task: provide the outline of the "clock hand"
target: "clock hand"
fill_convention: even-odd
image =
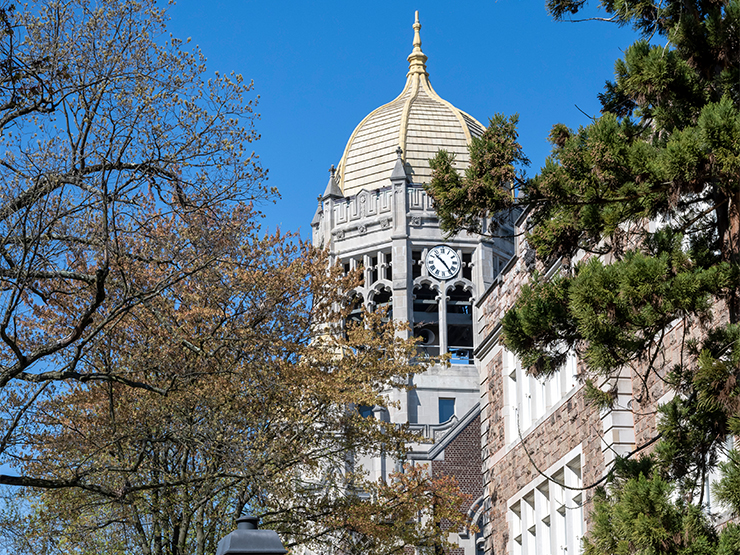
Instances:
[[[437,259],[444,265],[448,272],[452,273],[452,271],[450,267],[444,260],[441,255],[440,253],[438,256],[437,254]]]

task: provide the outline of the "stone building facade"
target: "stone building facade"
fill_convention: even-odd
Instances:
[[[663,381],[653,377],[645,390],[643,382],[631,371],[625,370],[616,381],[600,384],[603,389],[617,389],[616,403],[611,410],[599,411],[584,398],[585,385],[578,379],[579,363],[575,356],[570,356],[562,370],[545,382],[527,375],[514,355],[502,345],[501,322],[506,311],[511,308],[535,269],[547,278],[560,271],[559,261],[547,267],[537,262],[524,237],[527,213],[516,222],[515,254],[477,302],[479,339],[475,354],[482,367],[481,402],[481,429],[485,506],[484,533],[486,554],[533,555],[581,553],[581,536],[591,527],[594,486],[601,482],[616,458],[648,448],[656,434],[656,405],[668,400],[670,394]],[[669,332],[669,349],[662,353],[666,368],[671,366],[672,357],[677,357],[682,328],[677,327]]]

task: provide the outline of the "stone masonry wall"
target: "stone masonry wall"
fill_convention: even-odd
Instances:
[[[485,463],[484,474],[486,493],[489,503],[486,553],[504,554],[509,552],[508,500],[518,492],[540,476],[539,471],[546,470],[580,444],[582,451],[582,485],[593,484],[602,477],[603,459],[601,444],[601,420],[598,412],[584,401],[582,387],[564,399],[562,405],[545,419],[521,441],[507,447],[505,440],[503,420],[501,413],[503,405],[502,363],[501,356],[497,356],[488,370],[487,402],[490,408],[490,421],[483,441],[487,444],[489,456]],[[584,514],[588,530],[593,490],[585,490],[584,495]]]
[[[486,555],[503,555],[509,553],[509,500],[540,477],[538,469],[543,472],[580,445],[583,487],[597,483],[605,475],[607,459],[614,459],[609,447],[615,435],[630,438],[619,447],[631,451],[650,442],[656,435],[657,403],[670,397],[670,391],[663,379],[672,365],[680,360],[682,343],[686,340],[683,323],[679,322],[667,333],[663,350],[657,360],[663,369],[649,376],[645,385],[635,369],[626,372],[630,380],[621,410],[628,415],[632,425],[620,423],[621,428],[604,433],[607,413],[602,414],[585,400],[583,385],[571,391],[528,431],[522,441],[506,438],[503,359],[504,351],[498,336],[503,316],[515,303],[522,286],[528,282],[535,265],[533,253],[521,239],[516,254],[477,304],[479,319],[477,325],[479,345],[484,345],[482,352],[476,354],[487,363],[482,373],[481,400],[481,447],[483,463],[483,477],[487,505],[486,542]],[[590,528],[593,505],[593,489],[583,490],[585,532]],[[545,274],[548,269],[536,264],[540,273]],[[650,452],[651,446],[640,453]]]

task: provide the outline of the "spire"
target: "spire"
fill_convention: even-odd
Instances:
[[[415,22],[413,26],[414,31],[413,50],[411,54],[407,58],[410,64],[409,70],[409,74],[421,74],[428,76],[426,69],[425,63],[427,60],[427,56],[422,53],[421,46],[421,42],[420,33],[421,25],[419,21],[419,12],[415,11]]]
[[[404,163],[402,157],[403,151],[400,146],[396,149],[397,159],[395,165],[390,178],[391,182],[401,181],[408,182],[408,178],[407,174],[405,170]]]
[[[318,226],[321,222],[321,217],[322,211],[321,204],[319,201],[319,205],[316,210],[313,218],[310,225],[314,227]]]
[[[340,198],[344,196],[341,191],[337,183],[335,176],[336,171],[334,165],[332,165],[329,171],[330,173],[330,178],[324,193],[322,196],[322,200],[326,200],[328,198]]]

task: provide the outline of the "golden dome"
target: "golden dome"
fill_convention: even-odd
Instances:
[[[396,99],[376,109],[363,119],[351,135],[338,166],[340,188],[345,196],[355,195],[362,189],[373,190],[388,186],[390,176],[397,158],[396,149],[401,146],[407,175],[413,184],[427,183],[432,179],[429,161],[441,148],[455,154],[459,169],[464,169],[469,162],[468,148],[472,136],[481,136],[485,127],[472,117],[441,98],[431,86],[425,64],[427,58],[421,50],[420,25],[417,11],[414,26],[413,52],[407,57],[410,65],[404,89]]]

